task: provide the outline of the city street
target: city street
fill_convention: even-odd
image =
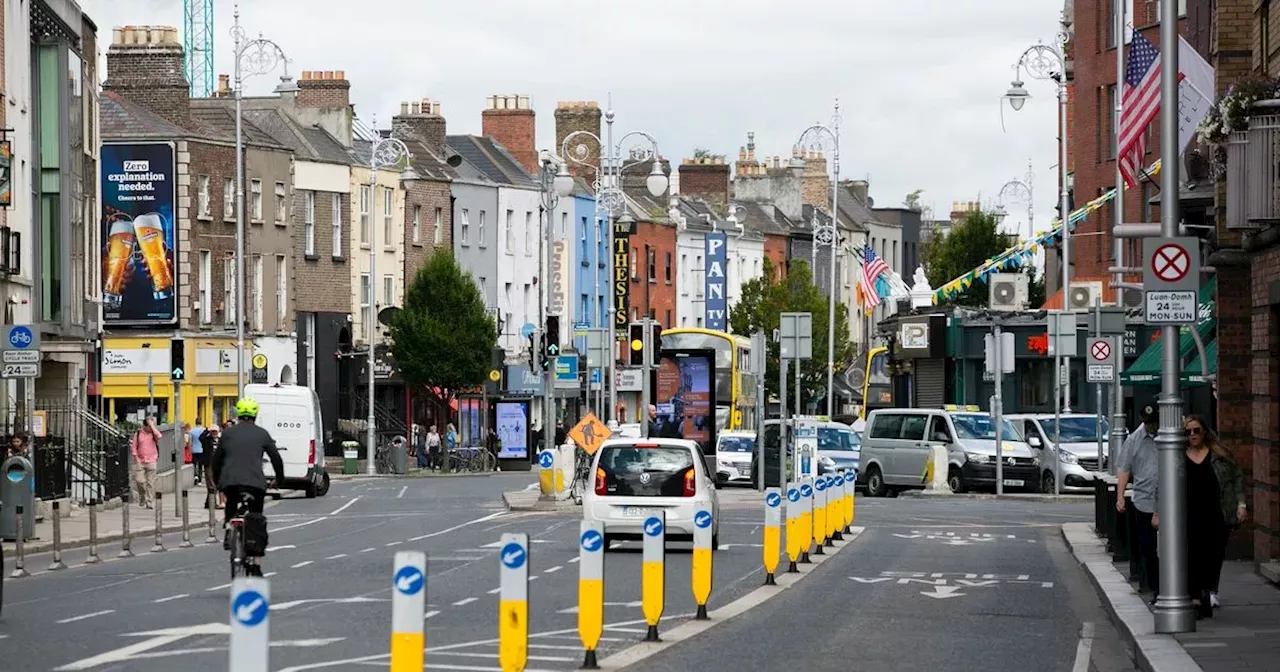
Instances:
[[[691,639],[658,651],[630,668],[641,670],[736,670],[745,659],[771,670],[797,664],[809,669],[847,670],[853,658],[886,669],[996,669],[1037,665],[1052,670],[1125,670],[1128,664],[1088,582],[1063,548],[1058,525],[1087,518],[1088,505],[954,500],[924,501],[858,500],[861,536],[790,589]],[[427,669],[497,670],[497,540],[506,531],[531,535],[530,670],[568,670],[582,662],[575,620],[577,512],[534,513],[504,512],[499,493],[524,487],[532,478],[525,474],[487,477],[337,481],[328,497],[313,500],[286,498],[269,509],[272,548],[267,563],[272,595],[273,670],[345,669],[388,664],[391,559],[396,550],[419,549],[428,552]],[[178,549],[179,536],[166,537],[167,553],[150,554],[151,539],[135,541],[138,557],[79,567],[84,551],[67,552],[68,569],[5,582],[5,609],[0,631],[6,670],[171,670],[178,666],[209,669],[225,664],[228,631],[226,554],[198,529],[195,549]],[[715,585],[709,606],[714,611],[761,586],[759,509],[750,490],[722,490],[722,550],[715,555]],[[607,557],[605,632],[599,651],[602,660],[641,641],[639,545],[629,543]],[[693,615],[688,544],[673,543],[667,559],[667,607],[661,631],[669,631]],[[1088,649],[1094,667],[1075,666],[1083,623]],[[28,568],[44,570],[49,556],[29,556]],[[114,558],[118,543],[102,548],[103,558]]]

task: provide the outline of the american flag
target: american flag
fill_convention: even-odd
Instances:
[[[1125,79],[1122,97],[1122,110],[1117,133],[1118,160],[1122,177],[1128,187],[1135,187],[1143,169],[1147,142],[1146,132],[1150,123],[1160,112],[1160,80],[1161,74],[1160,53],[1140,32],[1134,31],[1126,64]]]
[[[868,245],[864,248],[864,252],[860,285],[862,294],[867,308],[875,307],[880,304],[880,297],[876,287],[876,280],[883,274],[890,270],[886,263],[876,255],[872,247]]]

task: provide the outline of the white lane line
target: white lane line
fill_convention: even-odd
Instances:
[[[581,646],[563,645],[539,644],[529,644],[528,648],[532,649],[536,648],[539,649],[556,650],[575,651],[579,652],[583,650]]]
[[[407,541],[414,542],[446,534],[459,529],[491,520],[507,514],[508,512],[504,510],[470,521],[442,530],[411,538]]]
[[[263,574],[263,578],[269,578],[278,574],[278,572],[267,572]]]
[[[569,564],[577,563],[580,561],[580,557],[574,557],[568,560]]]
[[[441,613],[439,610],[433,610],[427,611],[424,615],[424,620],[429,619]]]
[[[491,659],[496,658],[496,654],[490,653],[467,652],[457,651],[446,651],[436,654],[457,657],[486,658]],[[574,657],[552,656],[543,656],[529,655],[525,658],[530,661],[555,662],[577,662],[578,658]],[[430,669],[436,669],[436,664],[432,663]],[[496,670],[497,668],[478,668],[487,670],[492,669]]]
[[[538,579],[540,577],[535,575],[536,576],[531,576],[527,579],[530,581],[533,581]]]
[[[110,609],[101,611],[89,613],[56,621],[57,624],[65,624],[79,621],[110,614],[115,613],[115,610]]]
[[[375,548],[369,547],[371,548],[366,548],[361,550],[360,553],[367,553],[372,552],[376,550]]]
[[[544,573],[549,574],[557,572],[564,568],[558,565],[546,569]]]
[[[313,564],[314,561],[307,560],[309,561],[304,561],[291,565],[291,569],[296,569],[308,566],[308,565]]]
[[[231,583],[219,585],[207,589],[206,592],[212,592],[227,589],[231,587]]]
[[[457,607],[464,606],[471,603],[476,601],[478,599],[474,597],[468,597],[453,603],[453,606]]]
[[[191,595],[184,593],[154,600],[152,602],[156,604],[172,601],[188,597]]]
[[[353,498],[329,514],[329,516],[335,516],[348,508],[358,501],[361,498],[358,496]]]
[[[334,560],[343,558],[348,556],[344,553],[339,553],[341,554],[336,554],[332,556],[325,558],[325,560]]]
[[[407,486],[403,486],[397,495],[397,499],[402,498],[404,498],[403,497],[407,490]]]
[[[279,532],[281,531],[299,528],[315,524],[327,520],[328,516],[324,516],[296,524],[280,527],[275,527],[271,528],[270,532]]]
[[[617,627],[606,627],[605,629],[611,632],[624,632],[629,633],[644,634],[648,630],[639,628]]]
[[[1086,622],[1081,625],[1080,639],[1078,643],[1077,650],[1072,672],[1088,672],[1090,668],[1091,656],[1091,649],[1094,636],[1094,624],[1091,622]]]
[[[387,547],[391,547],[399,545],[403,543],[404,542],[398,541],[393,541],[395,542],[390,542],[385,544],[384,546]]]
[[[496,588],[488,591],[487,590],[487,594],[492,595],[497,594],[501,592],[501,588]]]

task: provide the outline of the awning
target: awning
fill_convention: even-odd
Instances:
[[[1208,368],[1210,373],[1216,373],[1216,323],[1215,312],[1216,278],[1211,278],[1199,291],[1198,321],[1195,326],[1206,346],[1206,354],[1210,360]],[[1157,337],[1132,365],[1120,375],[1122,384],[1137,385],[1159,384],[1162,370],[1162,345]],[[1179,361],[1182,366],[1181,379],[1185,384],[1202,384],[1206,382],[1201,374],[1198,354],[1189,325],[1179,329]],[[1189,356],[1195,360],[1188,365]]]

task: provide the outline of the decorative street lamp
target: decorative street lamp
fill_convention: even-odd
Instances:
[[[833,159],[833,169],[834,181],[832,190],[831,221],[829,225],[822,224],[816,213],[813,222],[813,269],[815,286],[817,282],[817,245],[827,245],[831,249],[828,331],[827,382],[827,415],[833,418],[836,411],[834,395],[834,372],[835,368],[834,353],[836,305],[836,274],[837,252],[839,245],[838,214],[838,196],[840,189],[840,121],[839,102],[836,98],[832,119],[829,126],[814,124],[801,134],[796,147],[820,151],[830,148]]]
[[[1025,198],[1027,209],[1027,240],[1034,236],[1034,227],[1033,223],[1034,211],[1034,175],[1031,162],[1028,160],[1027,172],[1022,179],[1013,179],[1005,183],[1000,189],[997,195],[998,212],[1002,214],[1008,214],[1004,209],[1004,204],[1007,194],[1010,199],[1020,199]]]
[[[593,188],[596,198],[597,223],[602,212],[605,216],[608,249],[612,260],[614,220],[631,221],[627,212],[621,174],[623,169],[652,161],[652,167],[646,179],[646,188],[655,199],[667,192],[669,181],[663,170],[657,141],[648,132],[634,131],[625,134],[615,143],[613,139],[613,128],[615,113],[611,108],[605,111],[606,135],[604,139],[589,131],[581,130],[570,134],[563,139],[560,150],[564,161],[554,181],[555,190],[562,196],[569,196],[573,187],[573,179],[568,170],[567,163],[594,169],[596,179]],[[608,333],[609,354],[605,363],[607,367],[602,384],[608,386],[610,419],[617,404],[616,363],[617,354],[616,311],[610,310]],[[592,140],[605,151],[598,166],[589,161],[590,150],[587,140]],[[599,245],[597,241],[593,270],[596,296],[600,297]],[[623,164],[623,149],[633,140],[641,142],[627,153],[630,163]],[[600,314],[597,327],[602,326],[607,317]]]
[[[284,67],[280,82],[275,89],[275,93],[288,93],[300,90],[288,74],[288,61],[279,45],[262,37],[246,41],[245,32],[239,22],[240,15],[237,2],[234,8],[232,34],[235,54],[234,75],[236,191],[236,236],[235,265],[236,269],[235,306],[237,350],[237,395],[243,396],[245,381],[244,373],[246,352],[244,328],[245,316],[245,276],[244,255],[246,230],[245,226],[244,179],[244,136],[242,126],[242,99],[244,78],[271,72],[282,63]]]

